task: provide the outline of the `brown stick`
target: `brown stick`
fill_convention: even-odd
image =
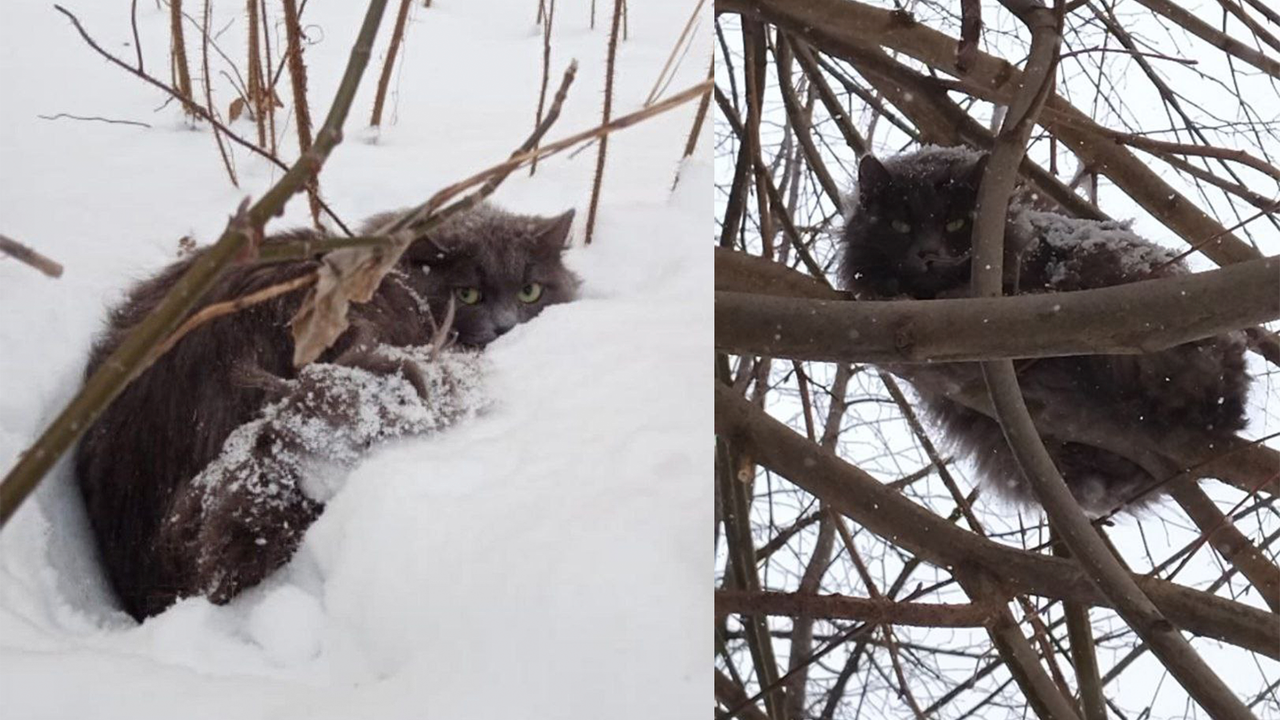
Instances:
[[[675,74],[672,67],[676,58],[681,55],[681,50],[686,44],[695,23],[705,4],[705,0],[698,0],[668,56],[661,70],[645,100],[643,105],[650,105],[656,98],[662,89],[670,80],[668,73]]]
[[[263,67],[259,42],[260,24],[259,10],[260,6],[259,0],[246,0],[246,10],[248,21],[248,65],[247,100],[252,110],[258,133],[258,146],[267,147],[266,131],[266,105],[270,101],[265,92],[265,84],[263,76]]]
[[[551,35],[554,16],[555,0],[550,0],[548,5],[545,0],[539,4],[539,20],[544,22],[543,29],[543,69],[538,104],[535,117],[535,127],[541,124],[549,79],[551,43]],[[536,156],[530,165],[530,177],[536,172],[537,162]]]
[[[265,74],[262,78],[264,85],[262,89],[266,109],[270,146],[268,151],[272,157],[278,153],[277,147],[276,126],[275,117],[278,104],[274,81],[267,82],[269,78],[274,78],[269,26],[266,5],[266,0],[260,0],[260,11],[263,53],[265,57]],[[322,205],[327,213],[347,234],[351,233],[346,227],[321,200]]]
[[[312,147],[311,120],[306,96],[307,84],[306,67],[302,57],[301,30],[296,0],[283,0],[287,45],[287,64],[291,80],[296,124],[299,142],[300,153],[304,158]],[[317,228],[323,228],[320,222],[319,193],[318,179],[313,176],[307,183],[307,193],[313,221]]]
[[[171,69],[174,76],[177,96],[182,101],[184,108],[190,113],[194,104],[182,25],[182,0],[170,0],[171,63]],[[140,63],[137,71],[142,72]]]
[[[375,127],[381,126],[383,108],[387,91],[397,55],[404,33],[411,0],[401,0],[389,47],[379,79],[370,124]]]
[[[145,364],[149,366],[175,346],[183,337],[197,327],[217,318],[237,312],[249,307],[313,284],[319,276],[315,270],[295,278],[267,287],[255,292],[227,301],[216,303],[206,306],[191,316],[161,343],[155,347]]]
[[[0,234],[0,253],[8,255],[36,269],[50,277],[57,278],[63,274],[63,266],[25,245]]]
[[[131,12],[130,17],[133,40],[137,61],[137,68],[140,72],[144,70],[143,56],[141,46],[137,23],[137,0],[131,0]]]
[[[608,124],[611,115],[616,53],[623,0],[615,0],[607,56],[604,101],[602,116],[602,124]],[[608,135],[600,137],[596,167],[585,232],[584,244],[589,245],[593,238],[607,150]]]
[[[209,27],[211,23],[211,0],[205,0],[204,5],[201,53],[203,77],[202,82],[204,89],[207,113],[211,117],[216,117],[217,113],[213,104],[211,74],[209,69],[208,52],[210,41]],[[223,141],[218,125],[214,125],[213,130],[213,136],[225,169],[233,186],[239,187],[232,159]]]
[[[1170,484],[1170,493],[1174,499],[1188,514],[1209,544],[1226,560],[1239,570],[1242,575],[1253,585],[1273,612],[1280,613],[1280,569],[1250,542],[1197,484],[1188,478]]]

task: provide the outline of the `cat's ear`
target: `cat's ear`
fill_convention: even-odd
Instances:
[[[964,183],[975,189],[979,187],[990,157],[990,153],[983,153],[972,167],[967,172],[964,177]]]
[[[876,201],[888,187],[891,181],[891,176],[881,162],[872,155],[868,154],[863,156],[859,163],[858,190],[859,203],[863,207],[868,207]]]
[[[549,253],[558,253],[564,250],[568,245],[570,237],[570,232],[576,211],[571,209],[563,214],[548,218],[543,218],[535,238],[536,243],[540,250]]]
[[[438,244],[428,236],[423,236],[414,240],[406,249],[402,257],[415,264],[430,266],[442,265],[454,259],[454,254]]]

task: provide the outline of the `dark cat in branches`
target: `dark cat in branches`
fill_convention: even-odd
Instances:
[[[934,147],[880,161],[868,155],[860,161],[857,193],[843,233],[840,281],[861,300],[928,299],[968,296],[971,267],[971,233],[978,188],[987,157],[969,149]],[[1158,434],[1182,429],[1227,435],[1243,428],[1247,387],[1242,336],[1232,334],[1205,339],[1150,354],[1048,358],[1020,363],[1019,378],[1028,401],[1062,414],[1063,405],[1096,409],[1114,428]],[[1187,273],[1171,252],[1138,237],[1123,223],[1082,220],[1030,208],[1026,197],[1015,196],[1006,220],[1005,294],[1044,293],[1092,289]],[[981,380],[975,364],[951,363],[901,368],[906,375],[939,382],[914,382],[925,410],[956,448],[975,462],[983,479],[1005,498],[1035,502],[995,420],[947,397],[946,389]],[[1048,435],[1043,440],[1069,488],[1086,509],[1099,514],[1131,501],[1161,480],[1123,455]]]
[[[365,378],[402,374],[423,397],[410,399],[428,406],[442,400],[428,396],[430,382],[398,349],[429,345],[452,300],[456,343],[478,349],[541,312],[545,306],[572,300],[579,281],[561,262],[574,212],[550,218],[516,215],[485,204],[454,218],[411,246],[368,303],[350,307],[351,328],[320,359],[317,371],[294,371],[288,325],[305,291],[297,291],[197,327],[130,384],[87,432],[76,450],[74,469],[108,576],[126,611],[138,620],[160,612],[181,597],[202,594],[221,604],[289,560],[307,528],[321,511],[321,502],[304,492],[301,473],[307,453],[321,448],[274,419],[291,412],[339,433],[358,414],[357,402],[372,397],[342,367],[372,371]],[[135,325],[148,315],[195,259],[187,257],[133,288],[124,302],[111,313],[108,327],[92,351],[86,373],[95,371]],[[230,267],[201,301],[200,306],[230,300],[313,271],[318,260]],[[265,412],[272,415],[237,466],[220,456],[231,433]],[[217,459],[226,475],[199,487],[192,481]],[[269,238],[268,243],[321,237],[304,229]],[[257,485],[245,474],[280,474]],[[374,387],[376,402],[386,402],[387,389]],[[260,487],[268,487],[271,497],[253,497]],[[380,412],[396,416],[399,408],[389,405]],[[370,231],[386,216],[368,221]]]

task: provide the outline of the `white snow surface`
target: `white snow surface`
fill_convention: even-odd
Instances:
[[[0,695],[4,718],[599,718],[701,717],[706,711],[710,553],[705,535],[711,524],[710,386],[712,319],[710,122],[692,159],[678,161],[696,108],[693,103],[612,137],[594,243],[580,246],[596,151],[544,160],[533,177],[518,171],[493,198],[512,210],[549,214],[578,207],[578,243],[566,260],[585,279],[579,302],[551,308],[487,348],[485,392],[493,404],[481,414],[444,431],[381,444],[351,470],[287,567],[224,607],[191,598],[138,626],[115,607],[98,568],[77,492],[63,461],[0,533]],[[182,235],[210,243],[242,197],[261,194],[281,172],[237,150],[238,189],[228,183],[207,127],[191,125],[153,89],[97,58],[46,1],[18,0],[0,7],[0,229],[67,265],[64,277],[53,281],[11,260],[0,258],[0,466],[7,469],[75,393],[92,337],[126,288],[174,259]],[[534,0],[435,0],[429,9],[415,2],[381,131],[365,129],[397,3],[391,3],[341,144],[320,179],[324,195],[349,225],[380,211],[416,204],[441,187],[504,159],[532,129],[541,75],[542,40]],[[581,67],[551,140],[599,122],[610,3],[599,3],[595,29],[589,28],[588,2],[556,4],[551,87],[575,56]],[[695,4],[692,0],[630,3],[628,38],[619,48],[614,115],[640,107]],[[305,11],[312,116],[324,117],[365,5],[316,0]],[[67,3],[104,48],[133,63],[128,3],[83,0]],[[167,9],[142,1],[137,18],[146,69],[167,79]],[[668,90],[687,88],[706,76],[710,18],[704,16]],[[243,57],[243,20],[231,2],[214,10],[219,43],[230,57]],[[151,127],[37,118],[58,112],[148,122]],[[269,231],[306,223],[306,202],[296,197]],[[214,102],[224,109],[234,97],[218,74]],[[199,35],[187,25],[187,48],[199,48]],[[250,137],[253,124],[242,118],[232,127]]]

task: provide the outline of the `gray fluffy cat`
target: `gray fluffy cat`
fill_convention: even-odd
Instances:
[[[221,604],[290,559],[303,534],[322,509],[323,499],[307,492],[305,472],[310,462],[346,464],[374,439],[440,428],[465,413],[476,382],[472,353],[553,304],[573,300],[579,279],[561,263],[574,212],[550,218],[514,214],[485,203],[447,222],[410,247],[367,304],[351,305],[349,330],[312,367],[294,370],[288,325],[304,292],[300,290],[199,326],[133,381],[86,433],[76,450],[74,470],[109,578],[126,611],[139,620],[163,610],[182,596],[204,595]],[[108,327],[91,352],[87,370],[90,375],[152,309],[194,261],[187,257],[133,288],[124,303],[112,311]],[[228,269],[196,308],[236,298],[314,270],[317,260],[241,266]],[[432,359],[413,349],[429,345],[452,297],[457,312],[452,327],[461,350]],[[304,229],[266,239],[267,243],[321,237]],[[369,220],[367,228],[378,228],[385,216]]]
[[[860,163],[857,194],[843,232],[840,281],[860,299],[966,297],[969,290],[971,235],[978,186],[987,157],[971,149],[932,147],[882,160],[867,155]],[[1065,417],[1075,408],[1088,408],[1073,417],[1106,420],[1120,449],[1126,433],[1163,434],[1187,429],[1221,436],[1243,429],[1248,376],[1245,371],[1243,336],[1234,332],[1143,355],[1049,358],[1020,363],[1019,380],[1030,406]],[[1187,273],[1185,266],[1169,251],[1134,235],[1126,224],[1075,219],[1057,213],[1034,211],[1014,199],[1006,222],[1005,294],[1058,292],[1091,289]],[[951,363],[899,368],[912,379],[927,413],[957,449],[975,462],[984,480],[1004,497],[1030,504],[1035,501],[995,421],[947,397],[947,389],[975,383],[983,389],[976,363]],[[1101,514],[1130,501],[1160,480],[1122,455],[1050,435],[1043,440],[1068,486],[1085,510]],[[1075,420],[1075,430],[1098,437],[1107,432],[1098,421]]]

